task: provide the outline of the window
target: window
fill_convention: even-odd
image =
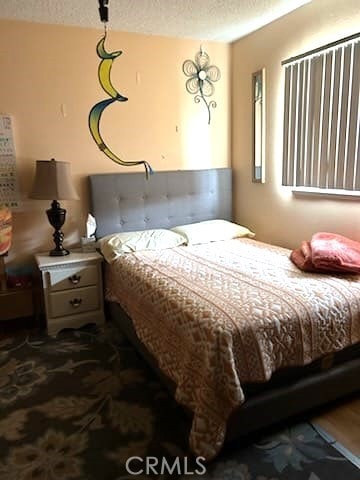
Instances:
[[[360,191],[360,142],[359,138],[360,122],[360,105],[359,101],[360,79],[360,33],[351,37],[292,59],[284,61],[285,67],[284,127],[283,148],[283,173],[282,184],[287,186],[356,191]]]

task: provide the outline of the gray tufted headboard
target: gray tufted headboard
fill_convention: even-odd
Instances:
[[[144,173],[123,173],[95,174],[89,176],[91,201],[91,210],[97,222],[97,239],[114,232],[142,230],[150,228],[170,228],[177,225],[218,218],[232,220],[232,178],[231,169],[227,168],[219,169],[163,171],[157,172],[146,180]]]

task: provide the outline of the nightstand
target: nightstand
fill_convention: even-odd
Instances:
[[[41,253],[34,256],[41,272],[44,295],[47,329],[49,335],[55,335],[64,328],[77,328],[88,323],[102,324],[104,321],[102,275],[101,265],[103,257],[98,252],[90,252],[72,251],[69,255],[61,257],[52,257],[47,253]]]

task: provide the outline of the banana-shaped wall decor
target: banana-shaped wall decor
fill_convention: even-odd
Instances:
[[[110,98],[101,101],[93,106],[89,114],[89,127],[92,137],[99,148],[106,156],[119,165],[126,166],[144,165],[146,176],[148,179],[148,175],[154,173],[149,163],[145,160],[133,161],[127,161],[123,160],[109,149],[109,148],[105,143],[100,132],[100,122],[103,111],[110,105],[115,102],[124,102],[129,99],[122,95],[113,87],[110,76],[113,61],[122,54],[122,51],[115,51],[111,53],[106,52],[105,48],[106,32],[105,33],[98,43],[96,48],[97,54],[101,60],[98,69],[98,74],[99,82],[103,90],[108,94]]]

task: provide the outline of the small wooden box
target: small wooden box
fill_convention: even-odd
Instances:
[[[25,317],[29,317],[34,315],[34,308],[33,291],[31,287],[27,287],[25,288],[13,288],[1,291],[0,292],[0,321],[4,320],[8,320]]]

